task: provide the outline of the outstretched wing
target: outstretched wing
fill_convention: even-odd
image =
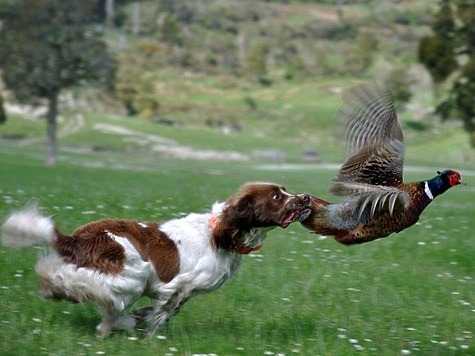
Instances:
[[[394,104],[394,100],[390,90],[385,86],[374,83],[357,85],[346,92],[343,97],[343,103],[337,114],[337,126],[344,139],[346,147],[350,153],[354,153],[365,146],[382,141],[397,140],[403,142],[403,134],[399,124]]]
[[[402,131],[398,121],[392,96],[388,89],[373,83],[358,86],[350,90],[344,97],[345,101],[340,110],[337,118],[347,148],[351,154],[341,168],[338,174],[334,179],[330,191],[338,196],[357,196],[355,209],[359,212],[359,219],[366,220],[387,212],[392,215],[396,211],[402,210],[409,200],[408,194],[397,188],[403,181],[404,144]]]
[[[351,154],[340,170],[339,175],[333,180],[339,182],[355,182],[378,185],[396,186],[402,183],[404,152],[403,134],[398,121],[393,98],[388,88],[374,83],[357,86],[349,90],[344,96],[344,103],[338,113],[337,118],[338,125],[343,133],[343,138],[347,148]]]
[[[396,187],[403,182],[404,144],[398,140],[389,140],[387,141],[380,141],[365,146],[349,157],[340,169],[339,173],[333,180],[334,182],[351,183],[355,182],[376,185]]]

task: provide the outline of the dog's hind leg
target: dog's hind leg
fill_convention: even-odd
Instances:
[[[133,331],[137,326],[146,322],[147,315],[153,311],[153,306],[148,306],[150,307],[146,307],[139,309],[135,310],[128,314],[124,315],[117,319],[113,326],[113,330],[118,330]]]
[[[110,335],[112,331],[115,324],[119,318],[119,311],[114,308],[110,307],[102,307],[101,309],[102,319],[100,323],[96,326],[97,333],[97,337],[104,338]]]

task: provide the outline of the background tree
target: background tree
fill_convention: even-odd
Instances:
[[[455,113],[463,121],[465,130],[468,132],[471,146],[475,148],[475,56],[475,0],[441,0],[439,10],[435,16],[432,25],[433,35],[423,38],[419,44],[419,60],[429,71],[434,81],[436,87],[449,81],[450,89],[447,97],[438,103],[436,111],[445,119],[449,118]]]
[[[1,94],[0,95],[0,124],[4,124],[6,122],[7,118],[4,108],[3,103],[3,98]]]
[[[267,66],[266,57],[269,51],[269,47],[266,43],[262,42],[254,45],[250,49],[246,59],[246,69],[249,76],[257,79],[258,80],[262,80],[267,73]]]
[[[114,58],[107,52],[106,44],[98,38],[100,34],[99,26],[91,26],[103,21],[103,4],[98,0],[26,0],[21,2],[14,16],[4,17],[0,34],[0,66],[5,84],[15,95],[18,100],[35,104],[40,99],[46,100],[48,105],[47,120],[47,163],[51,165],[56,163],[56,122],[59,95],[64,89],[90,81],[106,85],[111,85],[116,66]]]
[[[456,45],[454,41],[456,34],[455,21],[450,0],[442,0],[440,4],[440,9],[435,15],[431,27],[433,32],[433,36],[426,36],[421,39],[419,46],[419,60],[427,68],[436,84],[445,80],[457,67],[457,63],[455,49]]]

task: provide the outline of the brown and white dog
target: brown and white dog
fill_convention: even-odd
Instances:
[[[237,273],[243,255],[255,250],[261,246],[268,231],[278,226],[285,228],[295,220],[304,220],[310,213],[310,199],[308,195],[288,193],[284,187],[269,183],[247,183],[224,203],[214,203],[211,213],[191,214],[185,217],[161,223],[143,223],[132,220],[106,219],[89,223],[78,228],[69,236],[58,231],[52,219],[41,215],[35,206],[11,214],[3,225],[3,244],[9,246],[24,246],[42,243],[50,243],[55,251],[37,261],[36,270],[41,279],[40,293],[42,297],[52,299],[64,299],[76,303],[89,302],[97,305],[103,317],[97,328],[97,335],[104,338],[114,330],[133,329],[139,323],[146,323],[146,334],[151,337],[157,328],[165,324],[187,300],[196,295],[215,290]],[[132,305],[143,295],[152,298],[152,305],[121,316],[121,312]]]

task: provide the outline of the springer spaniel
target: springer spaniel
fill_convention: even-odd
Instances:
[[[306,219],[310,213],[310,197],[304,194],[293,195],[287,192],[284,187],[269,183],[247,183],[224,203],[214,203],[211,213],[195,214],[161,223],[143,223],[132,220],[105,219],[89,223],[78,228],[69,236],[59,232],[51,218],[40,215],[36,206],[12,214],[3,225],[3,244],[13,246],[26,246],[45,242],[53,245],[54,251],[37,262],[36,271],[41,278],[40,293],[42,297],[52,299],[65,299],[74,303],[90,302],[98,306],[103,318],[96,328],[98,337],[105,337],[115,330],[132,330],[140,323],[145,323],[147,336],[152,336],[157,328],[165,324],[187,300],[196,295],[215,290],[237,273],[243,255],[260,248],[268,231],[278,226],[285,228],[294,221]],[[121,312],[132,305],[143,295],[152,298],[152,305],[121,316]]]

